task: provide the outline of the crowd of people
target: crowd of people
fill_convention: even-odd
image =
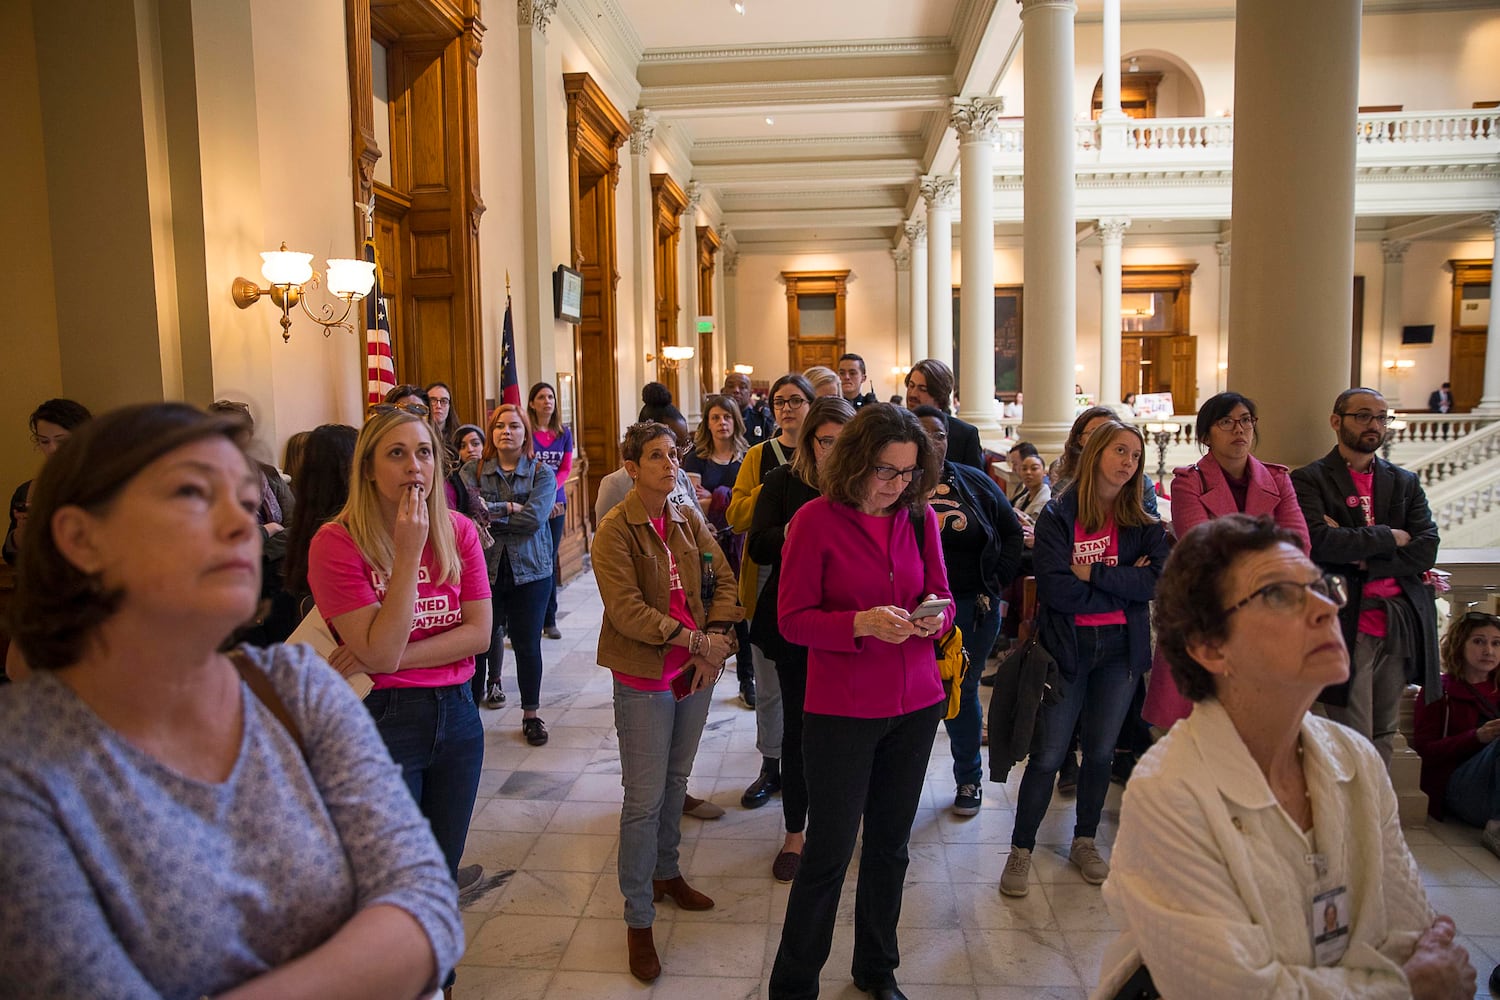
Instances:
[[[1070,863],[1103,894],[1123,930],[1107,955],[1095,997],[1258,995],[1472,997],[1476,975],[1449,919],[1432,911],[1399,828],[1387,767],[1405,688],[1418,683],[1415,742],[1432,811],[1482,828],[1482,843],[1500,856],[1500,617],[1469,611],[1439,633],[1432,575],[1439,539],[1418,478],[1379,456],[1392,413],[1378,391],[1350,388],[1331,407],[1332,451],[1297,471],[1254,457],[1259,416],[1253,399],[1227,391],[1204,402],[1194,426],[1202,460],[1174,470],[1168,491],[1145,474],[1143,435],[1122,409],[1083,408],[1053,464],[1024,440],[1008,450],[1009,479],[991,474],[977,428],[953,414],[954,372],[935,358],[909,369],[903,407],[869,394],[863,358],[847,353],[834,367],[782,374],[757,399],[748,376],[729,374],[692,429],[664,385],[652,382],[595,499],[591,562],[605,610],[596,661],[611,674],[622,789],[618,867],[630,972],[646,983],[663,974],[652,931],[658,903],[711,910],[679,861],[682,816],[722,817],[724,806],[688,794],[695,756],[726,661],[736,657],[739,703],[755,713],[760,772],[738,799],[744,810],[781,798],[785,837],[766,874],[792,887],[769,987],[777,1000],[817,997],[848,867],[860,844],[851,979],[882,1000],[900,998],[898,925],[912,829],[939,721],[950,737],[955,817],[981,812],[986,741],[994,782],[1024,759],[1010,850],[995,872],[1003,897],[1027,896],[1039,828],[1055,794],[1075,796]],[[13,494],[4,557],[19,566],[7,689],[0,689],[0,884],[28,886],[0,911],[0,980],[50,995],[413,995],[451,985],[463,942],[456,890],[482,875],[462,860],[486,747],[480,711],[505,705],[504,648],[510,646],[524,742],[544,747],[543,639],[558,639],[557,574],[575,442],[548,383],[468,424],[438,382],[395,387],[358,428],[331,423],[289,438],[282,470],[247,457],[254,426],[245,403],[139,405],[96,416],[71,399],[46,400],[30,419],[43,470]],[[1097,837],[1110,781],[1129,783],[1111,857]],[[321,652],[286,640],[322,631]],[[1037,613],[1019,614],[1032,579]],[[155,863],[162,842],[181,859]]]

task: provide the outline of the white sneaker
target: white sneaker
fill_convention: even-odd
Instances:
[[[1000,892],[1004,895],[1014,897],[1025,897],[1029,891],[1029,872],[1031,865],[1032,850],[1012,847],[1000,881]]]
[[[1069,857],[1070,862],[1079,868],[1085,881],[1094,885],[1102,884],[1109,876],[1109,866],[1100,853],[1093,837],[1075,837],[1072,842]]]

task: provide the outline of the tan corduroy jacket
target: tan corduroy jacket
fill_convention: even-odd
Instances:
[[[668,549],[675,560],[691,614],[701,629],[712,623],[733,623],[744,618],[736,593],[737,582],[701,513],[690,506],[666,503],[667,533],[665,546],[653,527],[639,494],[633,488],[622,503],[610,510],[598,525],[592,548],[593,568],[604,606],[604,617],[597,653],[598,665],[637,677],[661,679],[668,640],[681,626],[668,614],[670,577]],[[712,605],[705,611],[701,597],[701,555],[712,552],[716,581]]]

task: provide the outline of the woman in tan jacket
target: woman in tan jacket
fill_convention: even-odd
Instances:
[[[596,661],[613,672],[614,707],[624,790],[617,875],[625,903],[630,970],[641,981],[653,981],[661,972],[652,936],[656,901],[669,896],[681,909],[708,910],[714,901],[687,885],[678,866],[679,825],[687,782],[710,705],[711,690],[734,646],[731,626],[744,616],[736,598],[736,581],[700,512],[693,506],[667,503],[679,469],[674,433],[662,423],[642,422],[627,430],[622,446],[625,468],[635,484],[624,500],[601,520],[594,540],[593,564],[605,610]],[[705,586],[705,562],[713,568],[713,580]]]

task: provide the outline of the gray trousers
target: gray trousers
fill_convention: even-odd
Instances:
[[[1388,768],[1392,755],[1394,737],[1398,730],[1400,700],[1406,687],[1406,659],[1386,655],[1384,640],[1360,632],[1351,657],[1351,673],[1347,706],[1326,706],[1328,717],[1358,732],[1371,741]]]
[[[767,657],[759,647],[752,644],[752,661],[756,685],[757,749],[763,757],[780,760],[782,753],[783,729],[782,699],[780,680],[773,661]],[[763,590],[771,572],[770,567],[758,567],[757,594]]]

